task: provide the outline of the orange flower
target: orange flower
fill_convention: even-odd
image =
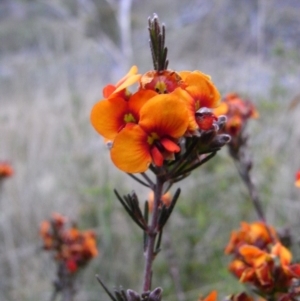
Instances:
[[[231,272],[239,279],[240,279],[242,275],[247,268],[248,267],[246,263],[241,260],[237,259],[235,259],[230,263],[228,268],[230,272]]]
[[[285,247],[279,242],[278,242],[272,247],[271,251],[271,254],[277,256],[280,260],[281,267],[282,266],[286,266],[290,264],[292,260],[292,256],[289,250]]]
[[[273,288],[275,280],[273,276],[274,262],[273,257],[267,252],[263,251],[256,247],[248,245],[245,245],[240,248],[239,252],[242,257],[243,261],[245,262],[246,266],[239,279],[243,284],[248,282],[259,287],[263,287],[264,289],[269,290]]]
[[[272,293],[279,294],[284,293],[287,291],[291,291],[295,279],[300,279],[300,264],[291,264],[292,258],[290,251],[283,246],[280,242],[276,242],[271,249],[266,250],[262,250],[256,246],[243,244],[240,248],[237,256],[238,258],[232,261],[229,267],[230,271],[243,283],[247,283],[252,284],[261,295]]]
[[[40,234],[42,237],[44,245],[43,246],[45,250],[52,252],[54,260],[60,263],[63,263],[65,267],[70,273],[74,273],[78,271],[78,269],[83,267],[94,257],[98,255],[98,251],[96,241],[96,235],[91,229],[83,232],[77,229],[75,225],[68,227],[67,220],[65,217],[57,213],[52,215],[51,220],[42,222],[40,229]]]
[[[49,249],[53,247],[53,238],[51,234],[51,224],[47,221],[43,221],[40,226],[40,236],[42,237],[43,241],[43,248],[45,249]]]
[[[60,228],[67,222],[67,218],[59,213],[56,213],[56,212],[52,214],[52,221],[51,219],[53,226],[54,224],[54,227]]]
[[[244,245],[240,247],[239,252],[245,262],[249,265],[253,267],[258,267],[262,265],[263,263],[272,261],[272,256],[268,253],[254,246],[248,245]]]
[[[300,169],[296,174],[295,186],[299,188],[300,188]]]
[[[99,252],[98,251],[96,243],[95,234],[93,231],[87,231],[83,233],[83,249],[82,251],[84,258],[89,259],[97,256]]]
[[[225,131],[232,136],[237,136],[241,131],[249,118],[258,118],[259,115],[258,112],[254,106],[250,101],[241,99],[238,94],[234,93],[230,93],[225,96],[220,105],[220,106],[213,110],[214,114],[218,116],[223,115],[227,115],[227,121]]]
[[[100,134],[105,138],[109,140],[113,140],[120,130],[121,130],[129,123],[138,123],[140,116],[140,110],[145,103],[151,98],[157,94],[156,92],[148,90],[142,90],[133,94],[127,99],[117,96],[111,99],[102,100],[95,104],[92,110],[91,115],[91,122],[95,129]]]
[[[4,178],[10,177],[12,176],[14,172],[12,167],[9,163],[5,162],[0,162],[0,180]]]
[[[172,199],[171,194],[168,192],[161,197],[160,204],[161,207],[163,203],[166,207],[169,207],[171,203]],[[151,212],[153,211],[154,201],[154,193],[155,192],[151,191],[148,198],[149,212]]]
[[[137,74],[138,70],[137,66],[133,66],[129,71],[122,79],[118,81],[118,83],[114,85],[110,84],[104,87],[103,92],[103,96],[106,98],[112,97],[118,95],[116,96],[121,96],[126,97],[128,94],[126,90],[128,87],[135,83],[140,79],[141,75]]]
[[[198,301],[216,301],[217,299],[217,292],[215,291],[213,291],[210,293],[204,298],[201,296],[198,298]]]
[[[140,110],[140,119],[138,124],[128,123],[118,134],[115,138],[111,151],[111,156],[112,160],[117,167],[122,170],[129,173],[136,173],[146,171],[152,162],[157,166],[162,166],[165,159],[169,160],[173,158],[174,153],[179,152],[180,148],[177,143],[177,139],[183,136],[187,128],[189,122],[186,104],[178,99],[173,93],[164,95],[158,95],[150,99]]]
[[[194,101],[195,112],[201,108],[204,107],[210,108],[214,108],[218,106],[220,101],[221,96],[219,92],[211,80],[210,76],[207,75],[199,71],[192,71],[194,72],[186,71],[180,71],[179,74],[186,86],[184,89],[191,95]]]
[[[140,88],[143,89],[147,89],[152,90],[160,94],[167,94],[173,92],[176,88],[185,86],[179,74],[175,72],[170,70],[166,70],[158,72],[153,70],[148,72],[141,76],[140,81]]]
[[[182,71],[177,73],[169,70],[162,71],[164,72],[150,71],[141,76],[140,85],[140,89],[150,89],[162,94],[167,94],[172,92],[175,94],[187,104],[189,111],[189,121],[188,132],[192,133],[197,130],[199,125],[195,119],[195,115],[198,110],[203,107],[212,108],[218,106],[220,99],[220,94],[212,82],[209,76],[199,71]]]
[[[249,224],[245,222],[241,222],[241,227],[238,231],[233,231],[231,234],[230,240],[225,249],[225,254],[229,254],[237,252],[243,244],[248,244],[256,246],[261,249],[265,249],[273,240],[273,239],[277,240],[276,232],[274,228],[260,221]]]

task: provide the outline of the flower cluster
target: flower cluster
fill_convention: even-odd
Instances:
[[[175,72],[170,70],[156,71],[149,71],[142,75],[139,74],[135,65],[116,85],[109,85],[104,88],[103,93],[104,99],[95,104],[91,113],[91,122],[98,133],[102,135],[110,146],[111,159],[118,168],[129,173],[145,172],[151,164],[157,167],[161,167],[165,161],[175,160],[175,156],[184,150],[180,144],[183,137],[200,136],[201,131],[209,131],[218,120],[210,111],[205,110],[201,108],[214,108],[219,104],[220,94],[209,77],[199,71],[187,71]],[[138,87],[136,91],[130,92],[128,87],[137,83]]]
[[[74,273],[78,271],[78,269],[83,267],[94,257],[98,256],[95,233],[91,230],[83,231],[78,230],[75,224],[68,228],[67,218],[55,212],[50,220],[51,221],[42,221],[40,228],[40,234],[43,240],[43,248],[52,253],[55,260],[59,263],[63,264],[70,273]]]
[[[10,177],[12,176],[14,172],[12,167],[9,163],[5,162],[0,162],[0,180],[6,178]]]
[[[268,300],[291,300],[300,294],[299,288],[300,274],[300,264],[292,264],[292,255],[288,249],[281,243],[277,237],[276,231],[271,227],[261,222],[255,222],[251,224],[242,223],[241,229],[232,233],[230,240],[225,250],[225,253],[234,255],[234,259],[229,266],[229,270],[243,283],[249,284],[257,294]]]
[[[214,114],[218,116],[222,115],[226,115],[227,119],[227,122],[225,127],[225,131],[233,137],[239,136],[246,124],[249,118],[258,118],[259,115],[258,112],[254,106],[249,100],[245,100],[240,97],[237,93],[228,93],[222,100],[221,104],[214,110]]]

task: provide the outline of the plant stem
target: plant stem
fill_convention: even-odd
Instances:
[[[250,171],[248,167],[243,166],[243,162],[239,161],[238,161],[236,165],[237,165],[237,169],[240,175],[248,190],[250,198],[257,214],[260,220],[264,222],[266,222],[265,215],[262,208],[260,199],[259,198],[258,193],[251,177]]]
[[[164,179],[159,176],[156,176],[156,183],[154,187],[154,204],[153,208],[151,224],[149,225],[148,230],[146,234],[147,235],[145,253],[145,263],[144,276],[143,291],[146,292],[151,290],[151,285],[152,267],[155,256],[155,252],[154,252],[156,236],[157,236],[159,207],[160,202],[162,195],[163,189]]]

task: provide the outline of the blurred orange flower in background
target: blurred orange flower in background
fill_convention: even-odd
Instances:
[[[198,301],[216,301],[217,299],[217,291],[213,291],[211,292],[204,298],[201,296],[198,298]]]
[[[241,222],[241,226],[239,230],[232,231],[231,235],[230,240],[225,249],[225,254],[232,254],[237,253],[239,249],[242,245],[247,244],[259,247],[261,249],[266,249],[270,243],[278,239],[276,232],[274,228],[261,221],[251,223]]]
[[[170,193],[168,192],[163,195],[162,196],[160,200],[160,208],[162,205],[166,205],[164,206],[169,207],[172,201],[172,198]],[[148,201],[149,208],[149,212],[151,212],[153,211],[154,201],[154,193],[152,190],[149,194]]]
[[[43,241],[43,248],[52,253],[54,260],[65,265],[65,266],[70,273],[74,273],[87,264],[90,260],[98,255],[98,252],[95,233],[91,230],[81,231],[74,225],[69,226],[67,218],[57,213],[54,213],[49,221],[43,221],[40,226],[40,235]]]
[[[221,104],[213,111],[216,116],[227,115],[227,122],[225,127],[225,131],[232,136],[238,136],[244,127],[249,118],[253,118],[255,119],[259,117],[258,112],[253,104],[249,100],[245,100],[240,97],[237,93],[228,93],[222,100]]]
[[[295,186],[299,188],[300,188],[300,170],[296,173],[295,180]]]
[[[229,270],[243,283],[252,285],[259,295],[264,296],[272,295],[277,296],[288,293],[285,297],[294,296],[299,293],[292,289],[296,280],[300,280],[300,264],[296,263],[292,263],[292,255],[288,249],[284,246],[280,242],[274,228],[262,222],[257,222],[250,224],[243,222],[240,230],[232,232],[230,240],[225,249],[225,253],[235,255],[229,266]]]
[[[13,175],[14,171],[12,167],[9,163],[5,162],[0,162],[0,180],[6,178],[11,177]]]

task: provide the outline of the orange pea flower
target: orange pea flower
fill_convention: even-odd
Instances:
[[[238,136],[241,131],[249,118],[258,118],[259,115],[257,110],[251,102],[247,100],[243,100],[237,93],[228,93],[223,99],[220,105],[215,110],[214,108],[214,113],[216,116],[225,115],[227,116],[227,121],[225,131],[232,136]]]
[[[133,66],[125,76],[114,85],[110,84],[104,87],[103,92],[103,96],[106,98],[112,97],[117,95],[120,96],[126,97],[128,94],[126,90],[127,88],[135,83],[140,79],[141,75],[137,74],[138,70],[137,66]]]
[[[81,231],[74,225],[68,226],[67,222],[67,218],[57,213],[55,213],[49,221],[42,221],[40,228],[40,234],[43,240],[43,248],[47,251],[52,253],[54,260],[60,264],[64,264],[67,270],[71,273],[77,272],[79,268],[83,268],[90,260],[98,255],[98,251],[96,241],[96,234],[91,230]]]
[[[204,107],[210,108],[214,108],[218,106],[220,102],[221,97],[219,92],[211,80],[211,77],[199,71],[192,71],[194,72],[186,71],[180,71],[179,74],[186,85],[184,89],[191,95],[194,100],[195,112],[201,108]]]
[[[5,162],[0,162],[0,180],[5,178],[10,177],[12,176],[14,172],[12,167],[9,163]]]
[[[260,221],[249,224],[245,222],[241,222],[241,228],[236,231],[232,231],[231,235],[230,240],[225,249],[225,254],[229,254],[236,253],[242,245],[247,244],[256,246],[261,249],[265,249],[274,239],[276,240],[278,239],[274,228]]]
[[[195,118],[195,115],[198,110],[203,107],[212,108],[216,107],[219,103],[220,99],[220,94],[212,82],[209,76],[199,71],[192,71],[194,72],[187,71],[175,72],[170,70],[166,70],[161,72],[154,71],[150,71],[141,76],[140,83],[140,89],[150,89],[160,94],[167,94],[172,92],[175,94],[187,104],[189,111],[189,121],[188,132],[193,134],[199,127],[199,125]]]
[[[131,95],[126,99],[119,96],[102,100],[95,104],[91,112],[91,122],[94,127],[98,133],[108,140],[113,140],[118,133],[129,123],[138,123],[140,116],[140,110],[145,103],[151,98],[157,94],[156,92],[149,90],[141,90]]]
[[[183,136],[187,129],[189,121],[188,116],[188,112],[186,104],[175,95],[171,93],[158,95],[150,99],[140,110],[140,119],[138,124],[128,123],[116,136],[111,149],[111,159],[118,168],[129,173],[137,173],[146,171],[152,162],[157,166],[162,166],[165,159],[169,160],[173,158],[175,152],[179,152],[180,148],[177,143],[177,139]]]
[[[300,280],[300,264],[291,264],[292,256],[289,250],[283,246],[280,242],[276,242],[270,250],[264,250],[252,245],[242,245],[239,249],[237,259],[232,261],[229,267],[230,271],[244,283],[248,283],[254,286],[257,291],[262,295],[267,294],[281,294],[291,290],[295,279]]]
[[[300,169],[296,174],[295,186],[299,188],[300,188]]]

